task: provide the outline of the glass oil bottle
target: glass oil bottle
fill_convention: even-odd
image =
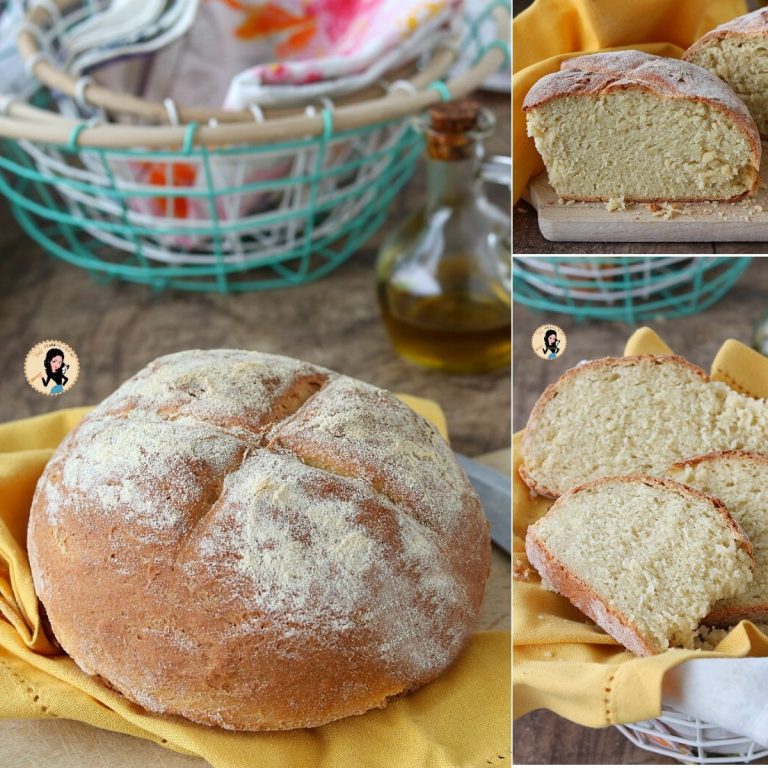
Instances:
[[[464,100],[437,106],[416,124],[426,137],[427,203],[391,234],[380,250],[376,271],[377,293],[383,319],[395,349],[403,358],[429,368],[460,373],[480,373],[509,365],[511,349],[510,248],[510,224],[509,217],[486,199],[480,174],[484,139],[492,133],[495,122],[492,114],[471,101]]]

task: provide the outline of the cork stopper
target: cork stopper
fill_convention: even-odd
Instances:
[[[431,157],[443,160],[456,160],[465,159],[471,156],[475,138],[467,134],[477,127],[480,108],[478,103],[469,99],[462,99],[457,101],[438,105],[429,110],[430,122],[430,129],[427,133],[427,151]]]

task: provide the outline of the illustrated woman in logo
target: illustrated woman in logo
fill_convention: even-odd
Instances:
[[[44,361],[44,365],[45,373],[38,373],[33,379],[33,381],[42,376],[42,383],[45,388],[53,381],[54,387],[50,390],[50,394],[55,395],[63,393],[65,387],[69,380],[65,374],[70,366],[64,364],[64,354],[62,350],[58,348],[50,348],[47,352]]]
[[[545,332],[544,337],[544,346],[542,350],[547,359],[550,360],[556,359],[560,351],[559,347],[560,343],[555,330],[550,329]]]

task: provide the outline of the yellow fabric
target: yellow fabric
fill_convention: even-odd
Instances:
[[[561,61],[577,55],[609,50],[635,49],[656,55],[679,58],[688,47],[706,32],[718,25],[748,11],[746,0],[634,0],[627,2],[612,0],[537,0],[513,20],[513,135],[514,201],[520,197],[531,178],[545,169],[531,138],[527,137],[522,104],[525,96],[536,81],[546,74],[560,70]]]
[[[526,528],[546,512],[554,501],[540,496],[532,497],[519,475],[521,432],[513,437],[513,556],[515,574],[528,572],[528,580],[515,580],[513,587],[513,698],[515,718],[539,708],[546,708],[582,725],[596,727],[648,719],[657,716],[661,709],[661,686],[664,673],[675,665],[692,658],[727,656],[736,657],[768,655],[768,638],[749,622],[743,621],[711,652],[672,649],[655,656],[637,658],[592,623],[564,598],[541,587],[539,577],[526,560],[524,543]],[[737,382],[742,391],[754,397],[768,397],[768,359],[737,341],[729,340],[723,344],[713,363],[711,378],[728,383]],[[633,334],[626,345],[625,354],[668,354],[672,351],[651,329],[643,328]]]
[[[57,717],[78,720],[102,728],[147,739],[179,752],[201,756],[217,768],[272,768],[276,766],[315,766],[319,768],[362,768],[366,766],[406,766],[417,768],[457,768],[466,766],[506,764],[510,748],[510,636],[508,632],[482,632],[474,636],[456,663],[434,682],[384,708],[317,728],[278,733],[237,733],[196,725],[182,719],[153,716],[88,676],[52,645],[43,631],[26,552],[26,525],[35,483],[53,450],[89,409],[79,408],[0,425],[0,719]],[[445,435],[445,419],[439,407],[430,401],[402,395],[403,401],[434,422]]]

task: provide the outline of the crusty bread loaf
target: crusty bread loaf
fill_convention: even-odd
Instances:
[[[562,63],[560,71],[543,77],[531,88],[524,101],[528,131],[544,161],[552,185],[561,198],[592,201],[620,198],[639,201],[676,201],[735,200],[757,190],[761,151],[759,132],[748,110],[727,85],[706,70],[688,62],[654,56],[633,50],[576,57]]]
[[[745,104],[752,115],[762,136],[768,137],[768,9],[759,9],[725,23],[708,32],[688,49],[684,55],[684,59],[708,70],[728,84]]]
[[[745,618],[757,622],[768,622],[768,456],[749,452],[733,451],[698,456],[672,465],[667,474],[671,478],[722,500],[734,518],[742,527],[752,543],[755,562],[754,578],[746,590],[737,596],[717,602],[707,616],[705,623],[728,627]]]
[[[527,529],[526,553],[546,585],[563,595],[613,637],[637,655],[659,653],[671,645],[692,647],[697,626],[716,600],[738,594],[750,581],[754,564],[749,541],[722,502],[673,481],[643,476],[604,479],[574,488],[561,496],[542,518]]]
[[[601,359],[572,368],[545,390],[532,410],[522,442],[523,464],[519,472],[531,489],[543,495],[555,497],[574,486],[601,477],[642,473],[663,476],[671,463],[702,453],[731,450],[759,451],[768,445],[768,402],[748,397],[719,382],[711,382],[705,372],[679,357],[645,355]]]
[[[387,392],[312,365],[278,356],[232,350],[187,351],[156,360],[105,399],[59,447],[39,480],[31,510],[27,543],[35,584],[57,639],[77,664],[149,710],[181,715],[195,721],[240,730],[283,729],[317,725],[375,707],[436,677],[455,658],[467,640],[480,605],[490,562],[489,530],[478,499],[450,449],[432,426]]]

